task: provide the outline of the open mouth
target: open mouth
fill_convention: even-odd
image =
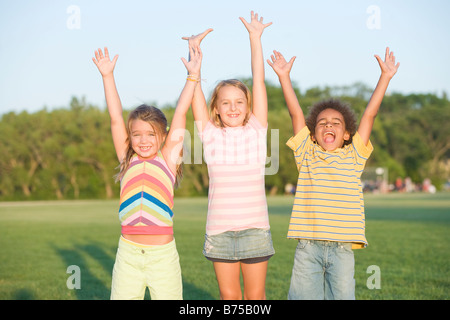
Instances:
[[[324,133],[324,142],[327,143],[333,143],[335,139],[335,133],[330,131],[329,131]]]
[[[236,118],[240,116],[240,114],[228,114],[227,116],[231,118]]]

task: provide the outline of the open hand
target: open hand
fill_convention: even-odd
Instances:
[[[119,55],[115,55],[112,61],[110,60],[109,53],[107,47],[104,48],[105,55],[103,55],[102,51],[103,50],[99,49],[95,52],[95,58],[91,58],[96,65],[103,77],[104,76],[114,73],[113,72],[117,60]]]
[[[272,67],[275,72],[279,77],[284,75],[288,75],[290,72],[293,64],[296,58],[295,56],[291,58],[289,62],[286,62],[285,58],[283,56],[280,52],[274,50],[273,53],[275,54],[271,55],[271,60],[267,60],[268,64]]]
[[[262,16],[259,20],[258,18],[258,14],[251,11],[251,20],[249,24],[245,19],[241,17],[239,18],[243,23],[250,34],[262,35],[264,29],[272,24],[272,22],[271,22],[264,24],[263,22],[263,18]]]
[[[200,78],[200,73],[202,57],[202,53],[200,48],[199,46],[193,47],[189,46],[189,56],[190,58],[188,62],[185,58],[181,58],[183,63],[185,66],[187,70],[189,75],[199,78]]]
[[[382,73],[382,75],[385,75],[391,78],[394,76],[397,71],[400,64],[400,63],[395,64],[395,57],[393,52],[390,52],[389,47],[387,47],[386,50],[385,57],[385,61],[383,62],[381,58],[377,55],[374,56],[377,60],[380,66]]]

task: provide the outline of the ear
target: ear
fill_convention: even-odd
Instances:
[[[347,131],[346,130],[343,137],[344,139],[344,141],[348,141],[350,138],[350,133]]]
[[[311,135],[311,139],[313,142],[317,142],[316,137],[315,139],[315,135]]]

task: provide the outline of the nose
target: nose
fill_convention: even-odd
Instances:
[[[230,109],[233,111],[236,110],[236,104],[235,103],[231,103],[230,105]]]
[[[143,134],[140,138],[140,143],[146,143],[144,142],[148,141],[149,137],[148,136],[144,134],[144,136]]]

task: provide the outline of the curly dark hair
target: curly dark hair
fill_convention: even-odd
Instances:
[[[323,111],[327,109],[333,109],[341,113],[344,119],[345,125],[345,129],[349,132],[350,136],[349,140],[344,141],[344,145],[351,144],[353,135],[356,133],[357,127],[356,117],[354,111],[350,108],[349,104],[343,102],[337,99],[328,99],[316,103],[310,108],[309,113],[306,119],[306,124],[310,131],[311,136],[314,135],[316,124],[317,118],[319,114]]]

